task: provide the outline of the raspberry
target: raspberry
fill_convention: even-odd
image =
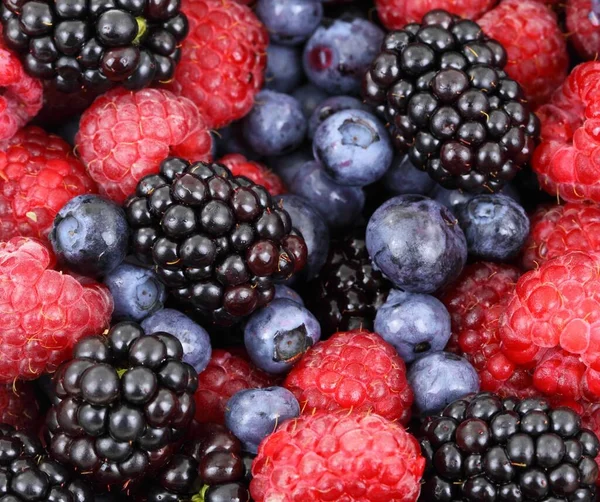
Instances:
[[[170,89],[192,100],[204,114],[209,128],[220,128],[246,115],[253,106],[255,96],[262,86],[266,64],[267,31],[249,7],[227,0],[184,0],[181,5],[189,21],[189,34],[182,46],[182,57],[175,74],[175,78],[169,85]]]
[[[17,56],[5,47],[0,29],[0,141],[10,139],[16,132],[38,113],[42,106],[43,98],[43,91],[41,81],[26,74]]]
[[[522,261],[523,267],[528,270],[536,268],[547,261],[572,251],[600,251],[600,208],[594,204],[584,203],[569,203],[565,205],[540,207],[531,218],[531,229],[529,238],[525,246]]]
[[[35,430],[39,424],[40,414],[39,405],[35,393],[35,388],[33,384],[29,382],[25,382],[16,380],[13,383],[0,385],[0,423],[8,424],[18,429]]]
[[[399,420],[406,424],[410,418],[410,410],[413,400],[412,391],[407,382],[405,364],[393,347],[377,335],[366,331],[356,330],[337,333],[327,340],[318,343],[308,351],[288,375],[283,385],[295,395],[305,413],[311,413],[315,410],[333,411],[343,409],[361,412],[374,412],[390,420]]]
[[[398,29],[402,29],[407,23],[420,23],[424,15],[430,11],[436,9],[442,9],[465,18],[476,19],[494,7],[498,0],[375,0],[376,8],[380,19],[384,26],[391,30]]]
[[[275,173],[260,163],[248,160],[243,155],[232,153],[221,158],[218,162],[228,167],[234,176],[243,176],[249,179],[255,183],[264,186],[269,192],[273,196],[282,194],[287,192],[284,184],[281,178]]]
[[[532,379],[527,370],[519,369],[501,353],[498,331],[499,319],[503,312],[509,295],[513,291],[520,274],[517,268],[508,265],[480,262],[467,266],[461,276],[441,298],[451,315],[452,335],[446,350],[463,356],[476,368],[481,380],[481,389],[497,393],[503,397],[510,395],[525,397],[533,394]]]
[[[534,387],[540,392],[556,398],[578,400],[583,398],[596,399],[600,396],[600,340],[596,334],[600,328],[600,253],[575,251],[546,262],[536,270],[528,272],[520,278],[514,291],[511,295],[501,322],[499,332],[503,353],[511,360],[522,367],[536,363],[533,371]]]
[[[86,166],[90,175],[98,184],[102,193],[120,204],[134,192],[138,181],[144,176],[158,172],[160,162],[171,154],[195,160],[208,160],[211,156],[212,141],[202,116],[191,101],[163,89],[146,89],[135,92],[117,88],[99,97],[82,115],[76,139],[77,153]]]
[[[198,375],[198,389],[195,394],[196,406],[196,421],[203,423],[212,423],[224,424],[225,407],[229,398],[239,391],[248,389],[269,387],[277,384],[277,380],[258,369],[246,358],[221,349],[214,349],[207,367],[203,372]]]
[[[113,308],[112,298],[104,286],[87,279],[83,285],[73,277],[51,269],[54,259],[49,250],[39,242],[30,238],[16,237],[7,242],[0,243],[0,321],[3,335],[0,339],[0,382],[11,382],[16,378],[28,380],[37,378],[41,373],[54,371],[60,363],[69,357],[73,345],[84,336],[101,332],[108,326]]]
[[[570,40],[581,57],[587,60],[596,60],[600,51],[600,31],[598,27],[600,23],[599,12],[593,13],[593,5],[595,3],[590,0],[568,0],[566,3],[566,21],[567,29],[570,34]]]
[[[600,62],[588,62],[575,67],[562,86],[553,95],[551,102],[540,107],[537,112],[542,124],[541,133],[541,143],[535,151],[532,161],[532,167],[537,174],[542,188],[552,195],[559,196],[566,201],[577,202],[584,200],[600,201],[600,160],[595,154],[600,142],[600,138],[597,133],[598,121],[596,117],[600,110]]]
[[[83,165],[73,154],[69,145],[58,136],[50,135],[40,128],[31,126],[20,130],[10,140],[0,143],[0,241],[19,236],[46,238],[57,213],[65,203],[77,195],[96,192],[96,185],[87,174]]]
[[[555,90],[560,86],[567,76],[569,61],[565,39],[558,26],[556,15],[551,9],[535,0],[505,0],[497,7],[487,13],[477,21],[487,35],[501,43],[508,53],[508,61],[505,70],[509,76],[521,84],[533,109],[548,101]]]
[[[329,501],[352,502],[413,502],[417,500],[420,489],[419,482],[424,470],[425,462],[416,439],[407,433],[401,426],[378,415],[318,412],[284,422],[275,432],[262,442],[252,466],[253,478],[250,485],[251,496],[256,502]]]

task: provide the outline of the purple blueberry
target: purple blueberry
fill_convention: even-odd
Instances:
[[[449,209],[454,213],[458,206],[467,202],[477,195],[476,194],[460,191],[462,190],[451,190],[444,188],[440,185],[435,184],[435,185],[429,196]],[[520,198],[515,188],[510,184],[504,186],[502,190],[499,192],[513,199],[518,203],[520,202]]]
[[[313,141],[313,152],[316,159],[320,161],[326,171],[335,182],[345,185],[358,186],[365,186],[374,182],[381,178],[389,168],[393,159],[393,148],[387,129],[373,114],[360,110],[343,110],[327,118],[316,130]]]
[[[294,395],[288,390],[282,387],[271,387],[260,389],[250,389],[239,391],[227,401],[225,415],[225,425],[241,442],[245,451],[256,454],[259,446],[263,439],[274,432],[278,425],[286,420],[295,418],[300,415],[300,406]]]
[[[455,213],[459,223],[466,237],[469,254],[478,259],[497,261],[507,261],[517,256],[521,250],[529,234],[530,222],[525,210],[514,200],[504,195],[498,194],[475,195],[471,200],[457,206]]]
[[[295,89],[302,81],[304,77],[302,65],[302,57],[300,49],[276,44],[270,44],[267,49],[267,66],[265,72],[265,88],[275,91],[284,93],[288,93]]]
[[[307,280],[314,278],[319,272],[325,263],[329,249],[329,242],[330,238],[328,226],[317,210],[313,207],[311,203],[302,197],[290,194],[281,195],[278,200],[291,217],[294,227],[300,231],[306,243],[308,250],[308,256],[307,263],[301,274]]]
[[[164,284],[160,281],[153,270],[135,265],[124,263],[104,277],[104,283],[110,290],[114,302],[113,321],[134,321],[138,322],[162,308],[166,298],[166,292]]]
[[[378,54],[384,37],[384,32],[372,22],[358,17],[349,21],[338,19],[328,25],[317,28],[304,47],[303,61],[305,72],[311,82],[332,94],[345,94],[358,95],[360,91],[362,78],[371,63]]]
[[[365,194],[361,187],[345,186],[337,183],[326,173],[318,162],[312,161],[304,165],[288,185],[289,191],[308,200],[321,215],[330,228],[341,228],[351,226],[360,215],[364,207],[365,201]]]
[[[93,277],[102,276],[114,270],[125,258],[128,248],[129,229],[125,214],[122,208],[113,202],[96,195],[81,195],[72,199],[64,205],[55,218],[49,237],[55,254],[59,262],[71,271],[84,275]]]
[[[244,328],[244,342],[249,356],[257,367],[271,374],[282,374],[287,373],[309,348],[319,341],[321,334],[320,325],[311,312],[293,300],[285,299],[273,300],[269,305],[258,310],[250,316]]]
[[[449,313],[443,304],[436,298],[430,295],[410,293],[404,291],[392,289],[389,294],[385,303],[376,313],[374,328],[378,334],[395,348],[404,361],[408,363],[432,353],[442,351],[445,347],[451,335],[451,321]]]
[[[317,106],[323,101],[329,97],[328,93],[313,84],[305,84],[292,92],[291,95],[298,100],[301,106],[304,115],[308,120]]]
[[[281,178],[287,187],[305,163],[315,159],[313,158],[312,151],[308,148],[299,148],[298,150],[286,155],[270,157],[267,160],[268,167],[277,173]]]
[[[224,156],[231,153],[238,153],[245,156],[248,160],[261,160],[262,156],[253,150],[246,141],[243,136],[243,132],[242,121],[234,122],[233,123],[214,134],[215,140],[212,145],[216,148],[216,153],[215,158]]]
[[[455,217],[446,207],[424,196],[418,195],[401,195],[388,200],[375,211],[368,223],[366,233],[366,243],[369,254],[374,264],[397,288],[416,293],[433,293],[456,279],[464,267],[467,256],[466,239]]]
[[[141,325],[146,333],[163,332],[169,333],[179,339],[183,347],[184,353],[183,361],[191,365],[199,373],[205,369],[211,357],[211,345],[209,335],[206,330],[184,314],[174,309],[162,309],[153,314],[142,321]]]
[[[321,102],[314,110],[309,119],[307,135],[309,139],[312,139],[316,130],[321,123],[334,114],[342,110],[355,109],[362,110],[367,112],[371,111],[371,108],[355,97],[347,96],[332,96]]]
[[[428,415],[437,413],[450,403],[468,394],[478,392],[480,384],[479,377],[473,366],[465,359],[457,355],[444,352],[435,352],[415,361],[408,370],[407,377],[414,394],[414,404],[421,414]]]
[[[285,285],[281,284],[275,284],[275,294],[273,299],[287,299],[295,302],[304,307],[304,303],[301,296],[297,292],[291,288]]]
[[[243,136],[250,147],[260,155],[278,155],[289,153],[298,147],[304,139],[306,133],[307,121],[302,112],[300,104],[296,99],[289,95],[269,90],[262,90],[256,97],[255,105],[251,111],[243,120]]]
[[[384,176],[382,181],[388,191],[394,195],[415,194],[426,195],[435,187],[435,182],[426,172],[422,171],[414,166],[407,155],[396,155],[392,162],[391,166]]]
[[[269,33],[270,40],[276,43],[284,45],[298,45],[308,39],[320,23],[323,16],[323,7],[320,0],[258,0],[255,9],[256,13],[267,29]]]

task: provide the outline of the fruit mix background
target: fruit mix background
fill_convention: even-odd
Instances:
[[[435,502],[591,502],[597,499],[600,452],[600,17],[598,0],[1,0],[0,17],[0,502]]]

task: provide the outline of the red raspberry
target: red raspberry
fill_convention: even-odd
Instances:
[[[408,23],[420,23],[424,15],[430,11],[436,9],[442,9],[465,18],[476,19],[486,12],[493,8],[498,2],[498,0],[375,0],[376,9],[382,24],[390,30],[401,29]]]
[[[569,203],[565,205],[540,207],[531,218],[531,229],[529,237],[524,249],[522,261],[523,267],[528,270],[536,268],[547,261],[572,251],[600,251],[600,209],[597,205],[586,203]]]
[[[212,141],[202,116],[191,101],[162,89],[145,89],[135,92],[116,88],[97,98],[81,117],[79,130],[76,137],[76,151],[86,166],[90,175],[98,183],[101,193],[120,204],[134,192],[138,181],[146,175],[158,172],[160,162],[170,155],[180,156],[193,161],[210,160]]]
[[[277,380],[258,369],[246,358],[221,349],[214,349],[206,369],[198,375],[198,388],[195,395],[196,405],[196,421],[203,423],[215,423],[224,424],[224,416],[226,404],[230,397],[239,391],[248,389],[269,387],[277,384]]]
[[[0,382],[11,382],[17,378],[29,380],[37,378],[41,373],[54,371],[62,361],[70,357],[72,347],[81,337],[102,332],[109,324],[113,308],[113,302],[107,288],[88,279],[84,285],[73,277],[51,269],[55,259],[46,247],[36,240],[22,237],[16,237],[7,242],[0,243],[0,321],[3,330],[0,339]]]
[[[568,0],[566,3],[566,19],[567,29],[570,34],[570,40],[581,57],[587,60],[596,60],[600,51],[600,40],[599,17],[592,14],[592,0]]]
[[[503,397],[512,395],[523,398],[534,394],[531,376],[527,370],[517,368],[501,351],[498,331],[500,318],[506,305],[509,294],[513,291],[520,274],[517,268],[508,265],[480,262],[466,267],[461,276],[441,298],[451,315],[452,335],[446,350],[464,356],[478,371],[481,382],[481,390],[495,392]]]
[[[508,62],[505,69],[509,76],[519,82],[523,87],[532,109],[548,101],[553,93],[564,81],[568,72],[569,60],[565,38],[558,26],[556,14],[547,6],[535,0],[505,0],[498,6],[484,15],[477,22],[488,36],[500,42],[506,49],[508,56]]]
[[[536,270],[528,272],[520,278],[514,291],[511,295],[500,325],[500,337],[504,354],[515,363],[522,367],[536,363],[533,371],[534,387],[544,394],[562,399],[580,400],[584,397],[597,400],[600,396],[600,285],[600,253],[575,251],[546,262]]]
[[[335,333],[330,339],[318,343],[304,355],[287,376],[284,386],[294,393],[305,413],[312,413],[315,409],[331,411],[343,409],[364,412],[373,412],[391,420],[399,420],[406,424],[410,418],[410,410],[413,400],[412,391],[406,379],[406,370],[404,362],[397,353],[394,348],[377,335],[366,331],[357,331]]]
[[[532,161],[533,168],[537,173],[542,187],[550,194],[559,196],[567,201],[578,202],[584,200],[600,201],[600,159],[595,153],[600,145],[599,122],[597,117],[600,112],[600,62],[588,62],[575,67],[565,82],[555,93],[549,103],[540,107],[537,112],[542,124],[540,144],[535,151]]]
[[[425,465],[418,442],[398,424],[375,414],[318,412],[284,422],[277,430],[262,442],[252,466],[253,478],[250,485],[251,497],[257,502],[335,501],[340,502],[413,502],[417,500],[420,490],[420,481]]]
[[[279,176],[262,164],[246,159],[243,155],[232,153],[220,158],[219,162],[227,166],[235,176],[243,176],[249,179],[255,183],[263,186],[268,190],[271,195],[279,195],[287,192],[283,182]]]
[[[40,128],[31,126],[21,130],[9,140],[0,143],[0,240],[8,240],[15,236],[23,236],[46,238],[57,213],[71,198],[86,193],[95,193],[97,189],[95,184],[87,174],[83,165],[73,154],[70,146],[58,136],[50,135]]]
[[[0,29],[0,141],[10,139],[15,133],[40,111],[43,101],[43,90],[41,81],[31,77],[25,72],[17,56],[5,47]]]
[[[39,405],[35,393],[35,388],[32,383],[15,380],[12,384],[0,384],[0,423],[12,425],[18,429],[31,430],[36,430],[39,424],[40,414]]]
[[[246,115],[253,106],[255,96],[262,86],[266,64],[266,48],[268,44],[268,35],[265,28],[249,7],[227,0],[183,0],[182,8],[188,18],[190,27],[189,33],[182,47],[182,57],[177,67],[174,80],[168,85],[170,89],[192,100],[205,115],[208,128],[220,128]]]

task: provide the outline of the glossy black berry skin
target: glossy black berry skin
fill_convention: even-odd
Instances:
[[[231,325],[270,302],[274,295],[274,281],[286,279],[303,268],[307,258],[307,248],[303,238],[293,227],[289,214],[273,203],[267,190],[243,177],[235,177],[222,165],[199,162],[191,165],[185,160],[172,157],[162,162],[159,174],[147,176],[138,183],[136,194],[126,202],[126,211],[129,223],[133,229],[132,250],[140,260],[153,265],[159,277],[170,290],[173,297],[190,305],[217,324]]]
[[[496,192],[516,175],[532,156],[540,126],[538,118],[528,110],[522,88],[503,71],[508,58],[504,49],[497,41],[488,38],[475,22],[458,18],[440,9],[425,15],[421,25],[411,23],[402,30],[388,33],[382,45],[382,51],[373,62],[363,81],[363,97],[389,121],[395,146],[401,151],[408,153],[413,164],[424,171],[446,188],[476,192]]]
[[[50,409],[47,418],[49,450],[52,457],[80,472],[100,487],[118,486],[123,487],[131,480],[141,479],[148,472],[164,464],[176,450],[186,427],[190,424],[195,412],[194,393],[197,387],[197,373],[191,366],[182,361],[183,349],[178,339],[166,333],[145,334],[139,325],[128,321],[114,325],[105,337],[93,336],[80,340],[74,348],[73,359],[60,366],[53,379],[58,402]]]
[[[318,319],[324,336],[329,336],[337,332],[363,328],[368,330],[373,328],[373,324],[377,310],[384,304],[387,298],[391,285],[372,265],[366,247],[364,236],[364,229],[357,229],[348,237],[332,242],[327,260],[318,277],[309,283],[303,292],[305,303]]]
[[[519,401],[513,398],[501,399],[489,392],[468,396],[451,404],[438,416],[427,416],[418,435],[427,464],[420,501],[507,502],[552,501],[595,501],[598,468],[594,460],[599,451],[600,442],[593,432],[581,427],[581,419],[575,412],[567,408],[552,409],[546,400],[533,398]]]
[[[172,79],[180,54],[180,46],[188,31],[188,23],[185,14],[180,11],[180,0],[8,0],[2,0],[2,15],[3,35],[7,46],[19,53],[26,71],[31,75],[51,82],[56,89],[66,93],[76,92],[84,89],[100,93],[116,85],[122,85],[128,89],[135,90]]]
[[[8,502],[34,501],[87,502],[95,502],[94,492],[91,486],[73,474],[70,470],[56,461],[48,458],[37,437],[21,431],[17,431],[11,426],[4,424],[0,424],[0,500]]]

